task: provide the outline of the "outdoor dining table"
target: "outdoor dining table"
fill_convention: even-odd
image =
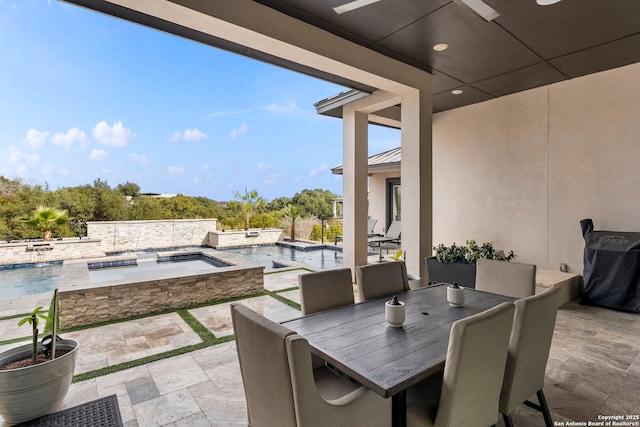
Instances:
[[[312,351],[337,369],[381,396],[392,399],[392,426],[397,427],[406,426],[406,389],[443,369],[447,353],[450,332],[453,322],[489,309],[503,302],[513,302],[514,298],[469,289],[465,289],[465,304],[461,307],[453,307],[446,301],[446,287],[443,283],[398,294],[399,301],[405,302],[406,320],[401,328],[390,327],[385,320],[385,303],[391,297],[385,297],[321,312],[284,322],[283,325],[307,339],[311,346]]]

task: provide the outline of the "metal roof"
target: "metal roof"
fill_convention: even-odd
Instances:
[[[373,155],[368,158],[368,174],[400,170],[401,158],[401,146],[387,151]],[[331,169],[333,174],[343,174],[343,166],[341,165]]]

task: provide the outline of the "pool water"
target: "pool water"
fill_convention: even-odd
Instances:
[[[292,261],[305,264],[314,269],[330,269],[341,268],[343,261],[342,252],[329,249],[298,250],[289,247],[275,245],[269,246],[229,249],[222,249],[214,252],[219,254],[220,258],[225,258],[244,261],[252,264],[263,265],[266,272],[278,270],[273,264],[274,260]],[[48,293],[59,287],[62,264],[0,270],[0,300],[5,299],[17,298],[21,296]],[[113,267],[89,271],[90,281],[95,283],[125,279],[134,281],[148,275],[151,268],[155,271],[195,272],[212,269],[212,264],[202,261],[193,261],[156,263],[156,253],[162,250],[155,250],[137,253],[138,259],[138,266]],[[203,248],[183,248],[187,250],[201,249]]]
[[[317,269],[330,269],[341,268],[343,265],[343,255],[341,251],[336,251],[328,249],[297,250],[290,247],[275,245],[273,246],[264,246],[244,248],[226,249],[217,250],[222,258],[228,256],[235,258],[240,258],[249,262],[265,266],[265,271],[273,271],[278,269],[272,265],[274,260],[286,260],[309,265],[309,267]]]
[[[214,268],[211,264],[201,260],[195,260],[175,262],[166,262],[158,263],[154,260],[142,260],[136,265],[117,267],[102,268],[89,271],[90,283],[98,283],[117,280],[124,280],[139,281],[149,277],[149,273],[196,273],[204,271],[209,271]]]
[[[46,265],[31,267],[1,270],[0,273],[0,299],[6,299],[17,298],[22,296],[46,293],[52,293],[59,286],[60,275],[63,265],[61,264]]]

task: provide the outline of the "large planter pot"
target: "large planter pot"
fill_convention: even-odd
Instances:
[[[0,414],[8,424],[14,424],[24,422],[45,415],[60,406],[67,392],[72,380],[79,344],[76,340],[64,339],[56,343],[56,350],[70,350],[69,352],[53,360],[22,368],[0,371]],[[26,344],[4,352],[0,354],[0,365],[31,356],[32,344]]]
[[[428,275],[428,279],[430,283],[446,283],[450,284],[457,283],[461,286],[468,288],[475,288],[476,264],[460,263],[441,263],[434,257],[425,258]]]

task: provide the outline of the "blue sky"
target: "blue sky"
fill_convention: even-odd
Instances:
[[[305,188],[321,188],[342,194],[342,176],[331,175],[331,168],[342,164],[342,120],[317,115],[313,104],[346,88],[54,0],[0,0],[0,175],[10,178],[20,178],[31,184],[48,184],[51,189],[92,183],[98,177],[113,186],[129,181],[139,184],[143,192],[178,193],[221,200],[231,200],[236,190],[255,189],[267,200],[282,196],[291,196]],[[369,154],[393,148],[400,144],[398,131],[370,125]]]

